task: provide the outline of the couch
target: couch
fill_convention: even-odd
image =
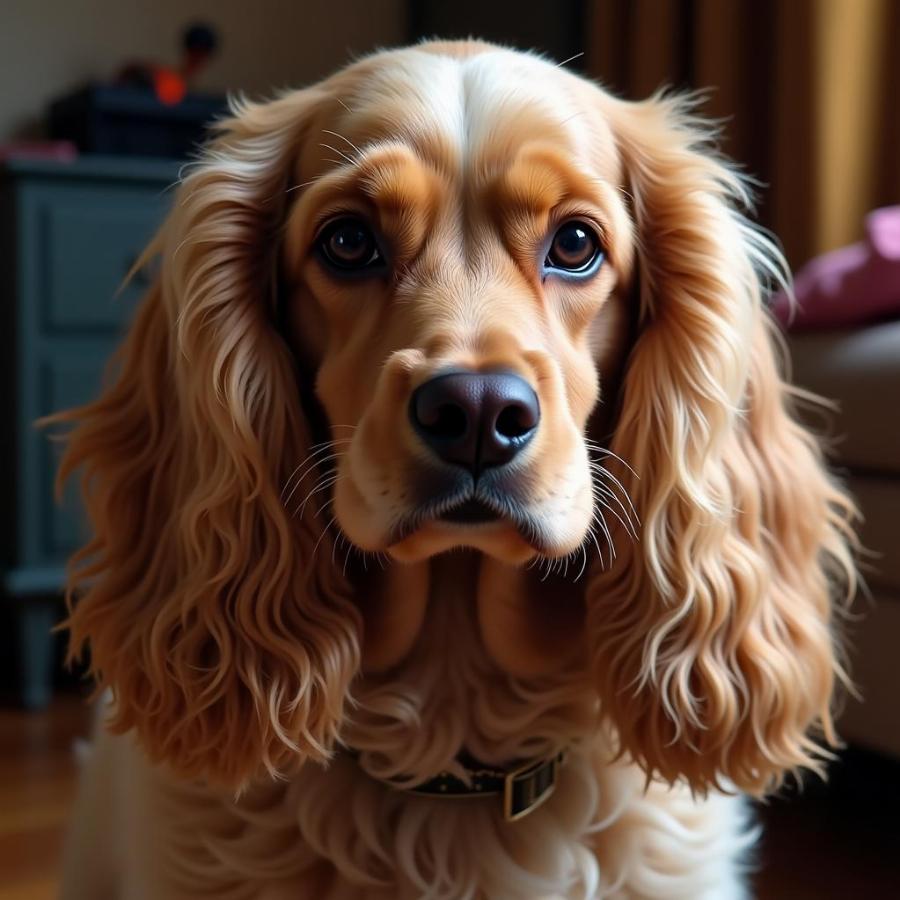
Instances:
[[[833,331],[799,335],[789,340],[795,383],[838,403],[834,416],[812,415],[812,425],[831,434],[834,466],[857,500],[863,516],[861,536],[867,552],[863,558],[863,575],[869,591],[860,593],[846,628],[849,640],[851,671],[862,699],[848,697],[838,726],[844,740],[900,759],[900,320],[847,331]]]

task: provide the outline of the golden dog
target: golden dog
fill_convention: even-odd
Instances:
[[[735,898],[745,895],[741,856],[754,839],[739,793],[765,794],[797,767],[820,768],[838,662],[833,603],[853,591],[851,504],[826,474],[817,444],[792,417],[792,393],[780,376],[762,292],[783,277],[779,253],[739,212],[748,199],[741,178],[711,149],[712,132],[677,96],[627,103],[546,60],[477,42],[435,43],[372,55],[308,89],[236,108],[178,190],[171,215],[146,255],[162,262],[100,399],[67,415],[74,424],[62,473],[81,470],[94,537],[75,560],[70,625],[74,652],[89,643],[93,674],[112,697],[87,769],[68,856],[65,898],[190,898]],[[496,775],[507,803],[487,788]]]

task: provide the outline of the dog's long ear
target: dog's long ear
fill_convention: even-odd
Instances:
[[[853,591],[851,503],[826,475],[817,442],[792,418],[792,393],[780,375],[769,321],[761,300],[761,281],[780,270],[779,253],[735,209],[745,195],[740,178],[710,150],[709,132],[679,100],[660,97],[643,104],[616,104],[611,111],[629,178],[639,242],[640,324],[624,378],[621,410],[611,448],[635,469],[618,471],[643,522],[639,541],[617,540],[618,559],[608,571],[594,572],[588,597],[593,660],[604,709],[620,736],[623,748],[651,773],[670,781],[684,777],[697,791],[729,784],[756,794],[770,789],[795,766],[819,767],[822,755],[816,736],[834,741],[829,708],[836,675],[841,675],[832,606],[837,595]]]
[[[73,600],[69,622],[72,653],[89,644],[93,674],[114,693],[113,730],[135,730],[150,755],[185,775],[200,775],[234,788],[259,771],[281,772],[308,757],[325,758],[339,726],[350,680],[358,666],[358,621],[345,587],[333,570],[327,535],[315,552],[325,525],[310,514],[294,519],[285,508],[282,491],[296,466],[307,457],[311,437],[301,409],[293,358],[273,325],[274,259],[298,145],[317,99],[309,90],[237,111],[178,190],[171,213],[154,245],[161,259],[161,275],[144,300],[116,362],[117,374],[98,401],[66,415],[74,423],[60,477],[82,470],[86,506],[95,536],[74,560],[70,584]]]

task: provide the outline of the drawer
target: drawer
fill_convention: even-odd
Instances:
[[[85,403],[97,396],[108,359],[124,333],[148,284],[141,278],[121,291],[122,281],[161,224],[176,195],[170,188],[178,180],[178,162],[84,156],[67,164],[14,160],[0,165],[0,288],[4,326],[0,331],[7,343],[3,353],[3,399],[7,428],[0,438],[3,473],[0,482],[0,580],[19,594],[53,591],[62,585],[61,570],[72,551],[83,544],[88,534],[77,477],[67,488],[61,504],[56,504],[54,486],[62,445],[50,440],[48,431],[35,428],[36,418]]]
[[[123,280],[161,223],[171,198],[157,188],[129,185],[89,186],[59,184],[30,186],[26,196],[28,230],[31,234],[30,255],[34,262],[31,272],[34,282],[30,293],[36,296],[39,313],[38,330],[48,334],[89,334],[118,333],[147,286],[147,275],[141,274],[123,288]]]
[[[31,564],[61,563],[76,549],[84,543],[88,535],[87,523],[80,503],[80,485],[77,476],[67,483],[61,502],[57,503],[55,495],[55,482],[59,461],[63,448],[60,442],[50,440],[47,431],[30,427],[23,435],[25,441],[23,467],[25,505],[23,509],[26,559]],[[35,372],[37,384],[37,415],[42,416],[88,402],[98,395],[108,359],[115,349],[115,341],[86,340],[82,343],[70,341],[65,346],[44,354]]]

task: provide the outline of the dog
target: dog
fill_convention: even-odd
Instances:
[[[838,613],[854,588],[854,505],[827,473],[817,441],[798,423],[764,296],[787,276],[779,251],[745,216],[750,200],[743,178],[715,151],[715,130],[695,114],[691,99],[664,93],[629,103],[541,57],[468,40],[377,52],[317,84],[264,103],[239,102],[177,189],[171,213],[142,260],[160,264],[98,400],[62,416],[70,425],[60,478],[80,472],[93,536],[72,562],[68,623],[73,657],[89,646],[91,674],[108,697],[83,779],[65,864],[65,900],[496,898],[745,898],[755,831],[746,797],[768,794],[802,767],[821,772],[835,738],[829,706],[843,674]]]

